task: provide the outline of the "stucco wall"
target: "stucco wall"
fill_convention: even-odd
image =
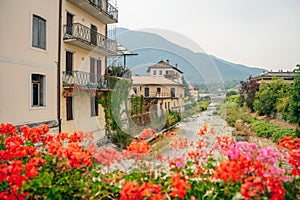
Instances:
[[[58,27],[58,1],[48,1],[46,2],[38,0],[30,0],[25,3],[17,0],[12,0],[8,1],[0,1],[1,10],[0,15],[0,24],[1,28],[0,35],[0,91],[1,95],[0,106],[0,122],[10,122],[18,125],[26,123],[47,121],[56,119],[56,75],[57,49],[58,37],[57,39]],[[31,73],[37,73],[45,75],[46,79],[46,107],[31,108]],[[33,15],[37,15],[46,20],[46,50],[32,47],[32,25]]]

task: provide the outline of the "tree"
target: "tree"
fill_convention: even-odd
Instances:
[[[238,94],[239,92],[239,101],[241,105],[242,105],[246,104],[248,108],[252,109],[250,110],[254,112],[253,105],[255,98],[255,94],[258,90],[259,89],[259,85],[257,81],[255,80],[251,80],[251,79],[249,80],[240,82],[241,86],[239,89]]]
[[[284,105],[284,107],[280,107],[282,106],[281,101],[286,98],[288,97],[289,93],[290,86],[288,83],[284,83],[282,79],[276,79],[278,80],[273,79],[273,81],[269,83],[262,83],[259,88],[255,95],[254,105],[254,109],[259,115],[263,115],[265,114],[270,116],[275,114],[280,111],[278,109],[284,110],[287,106],[288,105]]]
[[[300,73],[298,73],[295,77],[291,96],[290,109],[291,114],[290,119],[291,122],[293,123],[297,123],[298,125],[298,129],[299,131],[300,123]],[[298,63],[297,68],[298,66],[298,70],[300,69],[300,65]]]

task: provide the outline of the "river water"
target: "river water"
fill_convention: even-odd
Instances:
[[[211,103],[208,107],[207,111],[204,111],[193,116],[182,120],[177,126],[177,135],[170,139],[170,142],[165,142],[165,145],[161,147],[160,152],[169,157],[177,156],[181,155],[189,149],[180,150],[176,149],[170,149],[169,144],[173,139],[186,138],[188,139],[188,144],[199,139],[198,133],[200,128],[204,125],[206,125],[210,131],[212,127],[217,135],[232,135],[233,128],[228,125],[225,120],[221,118],[218,114],[214,113],[216,110],[218,103]],[[214,136],[210,134],[205,135],[205,140],[208,140],[209,143],[213,143],[213,140],[216,140]]]

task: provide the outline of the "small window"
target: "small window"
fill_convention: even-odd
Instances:
[[[135,87],[133,87],[133,90],[136,95],[137,93],[137,88]]]
[[[34,15],[33,15],[33,19],[32,34],[32,46],[35,47],[43,49],[46,49],[46,20],[38,16]]]
[[[149,89],[150,88],[146,87],[144,92],[144,96],[147,97],[149,97]]]
[[[91,105],[90,103],[91,107],[91,117],[98,116],[98,98],[94,96],[92,96],[91,99]]]
[[[175,98],[175,88],[171,88],[171,92],[170,90],[171,94],[171,97],[174,98]]]
[[[157,93],[159,93],[160,95],[161,91],[161,88],[158,87],[157,89]]]
[[[153,75],[156,75],[156,70],[154,70],[153,73]]]
[[[162,70],[159,70],[159,75],[162,75]]]
[[[31,81],[32,101],[31,103],[32,107],[36,107],[45,106],[45,75],[36,74],[32,74],[31,77]]]
[[[73,98],[71,97],[66,97],[66,108],[67,120],[73,120]]]

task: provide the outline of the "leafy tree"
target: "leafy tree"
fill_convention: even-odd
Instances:
[[[250,110],[254,112],[253,105],[255,98],[255,94],[258,90],[259,89],[259,85],[257,81],[255,80],[251,80],[251,79],[249,80],[240,82],[241,86],[239,89],[238,94],[239,92],[239,101],[241,105],[242,105],[246,104],[248,108],[252,109]]]
[[[272,82],[268,83],[264,83],[260,85],[259,89],[260,90],[255,93],[254,110],[260,115],[265,115],[263,114],[269,115],[277,113],[279,108],[282,111],[289,112],[287,111],[288,103],[285,105],[281,104],[284,99],[288,98],[289,90],[290,90],[290,86],[288,83],[284,83],[282,79],[279,79],[275,80],[275,78]]]
[[[237,95],[237,92],[234,90],[228,90],[230,91],[226,91],[226,96],[227,98],[234,95]]]
[[[300,73],[298,73],[295,77],[291,96],[290,107],[291,116],[290,119],[291,122],[299,124],[298,125],[298,130],[299,132],[300,122]],[[300,69],[300,65],[298,63],[297,68],[298,66],[298,70]]]

